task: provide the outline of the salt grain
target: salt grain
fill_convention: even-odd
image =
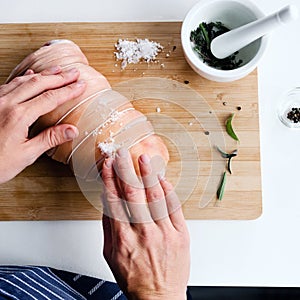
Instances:
[[[105,142],[99,142],[98,145],[97,145],[100,150],[102,154],[107,156],[110,157],[114,156],[118,148],[118,145],[115,144],[113,139],[112,137],[109,141]]]
[[[127,64],[137,64],[141,59],[149,63],[155,61],[157,54],[163,49],[162,45],[158,43],[153,41],[149,41],[148,39],[136,39],[136,41],[131,41],[119,39],[117,44],[114,45],[117,51],[115,54],[117,60],[122,60],[121,66],[122,70],[126,68]]]
[[[157,113],[160,113],[161,111],[160,107],[157,107],[156,110]]]
[[[115,111],[113,112],[112,112],[110,116],[110,120],[108,121],[113,122],[117,121],[120,117],[121,113],[119,111]]]

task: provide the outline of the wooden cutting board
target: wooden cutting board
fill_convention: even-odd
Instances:
[[[10,72],[25,56],[38,48],[45,42],[52,39],[71,39],[81,47],[92,66],[104,74],[116,89],[126,92],[126,82],[132,79],[133,91],[131,99],[138,109],[153,116],[163,116],[159,128],[170,150],[171,158],[168,174],[173,182],[178,183],[178,178],[185,177],[179,185],[179,193],[189,194],[183,205],[184,212],[186,219],[218,219],[222,220],[255,219],[261,215],[262,209],[258,105],[257,76],[256,70],[244,79],[231,83],[217,83],[203,79],[193,71],[185,61],[180,41],[180,22],[151,23],[67,23],[45,24],[8,24],[0,25],[0,80],[2,84]],[[76,181],[68,167],[42,156],[35,164],[29,167],[14,179],[0,186],[0,220],[86,220],[101,219],[101,214],[82,195]],[[130,65],[122,72],[120,62],[116,62],[114,56],[114,45],[119,38],[127,39],[146,38],[159,42],[165,47],[158,57],[158,62],[149,64],[145,63]],[[238,149],[238,155],[232,163],[233,175],[228,174],[225,195],[221,202],[217,202],[215,193],[225,167],[226,163],[214,149],[213,136],[222,134],[225,144],[219,145],[228,151]],[[177,95],[176,103],[165,99],[161,93],[155,97],[155,90],[158,89],[175,96],[171,81],[175,79],[173,88],[188,89],[192,93],[198,93],[187,102],[183,92],[181,98]],[[239,145],[226,134],[224,125],[226,118],[235,112],[234,127],[240,139]],[[150,87],[146,84],[150,77],[160,78],[166,85]],[[143,78],[145,94],[135,99],[135,88],[140,93],[138,78]],[[201,208],[201,200],[207,191],[213,197],[205,208]],[[179,151],[171,137],[183,142]],[[181,126],[175,126],[163,117],[167,115]],[[184,145],[186,135],[191,137],[193,145]],[[188,190],[192,181],[196,182],[192,190]],[[193,172],[198,162],[197,172]],[[200,118],[195,121],[194,114]],[[195,152],[199,160],[195,161]],[[181,164],[184,156],[184,165]]]

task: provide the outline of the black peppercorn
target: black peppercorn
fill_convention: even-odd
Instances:
[[[294,123],[299,123],[300,121],[300,108],[297,108],[293,107],[287,114],[287,118]]]

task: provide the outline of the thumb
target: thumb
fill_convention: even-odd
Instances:
[[[75,126],[67,124],[62,124],[53,126],[46,129],[36,136],[30,140],[31,148],[35,149],[34,151],[36,158],[43,154],[43,153],[64,143],[72,140],[78,136],[79,134],[78,130]]]

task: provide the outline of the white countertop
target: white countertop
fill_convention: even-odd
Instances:
[[[300,21],[278,30],[272,36],[268,52],[259,68],[259,89],[263,199],[263,215],[256,221],[188,221],[191,237],[192,266],[189,285],[272,286],[300,286],[300,241],[298,231],[300,227],[300,194],[297,189],[299,182],[299,170],[300,132],[287,129],[279,121],[276,110],[280,95],[287,90],[300,85],[300,55]],[[105,278],[112,279],[110,272],[102,256],[102,230],[100,221],[62,221],[60,222],[0,222],[0,264],[26,264],[45,265]],[[156,20],[175,21],[182,20],[188,10],[198,0],[120,0],[102,1],[98,0],[72,1],[53,0],[49,1],[27,0],[1,0],[0,23],[17,22],[120,21],[152,21]],[[290,3],[294,4],[300,8],[300,2],[296,0],[252,0],[266,13],[270,13]]]

